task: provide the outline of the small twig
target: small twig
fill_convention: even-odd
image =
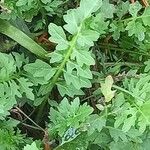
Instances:
[[[134,2],[135,4],[135,0],[131,0],[132,5]]]
[[[45,133],[45,130],[41,127],[29,117],[27,117],[29,116],[25,114],[20,108],[16,106],[15,108],[21,113],[29,120],[36,126]]]
[[[148,7],[149,5],[148,1],[146,0],[142,0],[143,3],[145,7]]]
[[[27,116],[29,117],[36,111],[34,110]],[[22,124],[24,122],[29,118],[24,118],[26,119],[22,120]]]
[[[42,130],[41,129],[31,125],[21,122],[20,122],[22,125],[33,129],[37,130],[44,131]]]
[[[44,150],[51,150],[50,143],[49,142],[49,138],[47,129],[46,128],[43,140],[44,144]]]

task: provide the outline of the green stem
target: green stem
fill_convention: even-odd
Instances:
[[[128,50],[119,48],[118,47],[114,47],[108,44],[106,45],[100,45],[100,48],[106,48],[117,51],[121,51],[122,52],[136,54],[150,57],[150,54],[149,54],[138,52]]]
[[[112,86],[112,87],[118,90],[128,94],[137,99],[141,101],[141,100],[144,101],[144,100],[139,97],[135,95],[131,92],[120,87],[115,85]]]
[[[60,65],[57,72],[56,73],[52,79],[51,84],[50,82],[51,87],[50,85],[50,91],[51,91],[58,79],[64,68],[72,53],[75,46],[76,42],[78,38],[78,34],[79,35],[78,33],[73,39],[71,43],[71,45],[67,52],[67,53],[63,61]]]
[[[136,17],[132,17],[125,19],[117,21],[119,22],[123,22],[133,20],[139,19],[146,18],[150,17],[150,15],[144,15],[146,16],[141,15],[141,16]]]
[[[78,32],[72,39],[70,43],[70,46],[67,50],[67,52],[64,58],[64,59],[58,68],[58,69],[52,79],[50,83],[49,83],[47,88],[50,94],[57,81],[59,77],[63,71],[64,68],[72,53],[77,41],[79,35],[82,27],[82,23],[79,28]],[[40,106],[38,113],[36,117],[36,121],[37,123],[40,119],[43,113],[43,111],[47,102],[47,100],[49,96],[49,94],[47,94],[46,96],[45,94],[45,99],[41,105]]]
[[[108,63],[104,63],[104,65],[109,66],[115,66],[116,64],[122,66],[130,66],[128,67],[134,66],[143,67],[144,65],[139,63],[135,63],[127,62],[117,62],[115,65],[115,62],[106,62]],[[101,64],[102,64],[102,63],[101,62]]]
[[[7,21],[0,19],[0,33],[4,34],[11,38],[21,45],[27,49],[31,52],[40,57],[44,59],[49,59],[46,56],[47,52],[39,45],[33,40],[20,30],[15,27],[12,25]]]

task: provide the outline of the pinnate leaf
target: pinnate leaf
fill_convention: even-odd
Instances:
[[[27,144],[24,148],[24,150],[39,150],[37,147],[35,142],[34,141],[31,145]]]
[[[24,66],[24,70],[29,73],[33,75],[33,77],[38,77],[38,78],[42,77],[43,78],[47,81],[52,78],[56,70],[53,68],[48,64],[38,59],[33,63],[31,63]]]
[[[130,4],[129,9],[129,13],[134,17],[136,17],[139,11],[142,7],[140,3],[138,1],[134,2],[136,3]]]

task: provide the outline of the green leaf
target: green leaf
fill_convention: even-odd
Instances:
[[[150,108],[149,110],[150,106],[150,101],[148,101],[144,103],[140,109],[142,113],[139,118],[138,123],[139,129],[142,134],[146,129],[147,126],[150,126]]]
[[[120,22],[118,23],[114,22],[111,24],[110,25],[111,28],[110,31],[113,32],[113,35],[112,35],[115,40],[118,40],[120,37],[120,33],[125,31],[124,26],[124,24]]]
[[[123,2],[122,0],[118,5],[117,10],[116,8],[116,13],[120,20],[125,14],[127,14],[128,13],[129,5],[130,4],[129,1]]]
[[[31,145],[27,144],[24,148],[23,150],[39,150],[37,147],[35,142],[34,141]]]
[[[91,55],[91,52],[86,51],[82,50],[78,51],[80,50],[74,50],[74,51],[71,56],[72,59],[75,59],[75,57],[77,62],[82,68],[83,64],[85,64],[89,66],[90,65],[94,65],[95,63],[95,61]]]
[[[50,36],[51,34],[50,41],[51,41],[58,44],[57,47],[57,49],[63,50],[68,48],[69,44],[66,38],[65,32],[64,31],[62,27],[60,26],[58,26],[52,23],[51,22],[49,26],[49,30]]]
[[[63,58],[62,54],[61,54],[57,52],[53,52],[48,55],[50,58],[51,56],[50,63],[53,63],[60,62]]]
[[[101,35],[106,33],[107,29],[108,29],[109,21],[105,21],[105,20],[102,14],[100,13],[99,12],[96,16],[96,18],[95,16],[92,22],[91,21],[90,27],[96,31]]]
[[[79,8],[82,13],[84,18],[86,18],[90,16],[91,16],[92,13],[97,11],[101,6],[102,5],[102,1],[100,0],[95,0],[94,3],[90,3],[92,2],[88,0],[81,0],[80,4],[80,8]]]
[[[95,0],[94,3],[90,3],[92,2],[89,0],[81,0],[80,5],[80,7],[78,8],[67,12],[67,15],[64,15],[64,21],[68,24],[64,25],[65,31],[66,29],[69,33],[73,34],[72,35],[77,33],[81,22],[83,22],[86,18],[90,17],[92,13],[97,11],[101,6],[102,5],[102,1],[100,0]]]
[[[89,67],[84,66],[82,67],[81,67],[76,63],[69,61],[67,64],[67,72],[70,74],[74,72],[73,70],[76,69],[77,71],[77,76],[80,76],[88,79],[92,79],[92,75],[93,76],[91,71],[90,71]]]
[[[87,45],[90,46],[94,46],[94,42],[92,41],[96,41],[98,39],[99,35],[99,33],[95,31],[90,30],[86,30],[85,33],[83,30],[77,41],[77,43],[83,47]]]
[[[3,53],[0,53],[0,82],[7,81],[10,79],[14,72],[16,72],[16,68],[14,59],[13,59],[12,55],[8,55]]]
[[[105,80],[105,83],[101,83],[101,90],[105,98],[106,103],[107,102],[110,102],[114,96],[115,95],[115,91],[113,91],[111,90],[113,83],[113,78],[111,76],[107,76]]]
[[[88,79],[72,74],[71,74],[67,72],[65,74],[64,72],[64,77],[67,84],[68,85],[70,85],[72,83],[75,88],[79,90],[81,87],[87,87],[87,88],[91,87],[91,83]]]
[[[129,37],[130,36],[135,35],[138,39],[139,41],[143,41],[145,38],[145,34],[146,30],[144,26],[143,26],[141,22],[137,22],[133,20],[134,21],[130,21],[127,25],[126,30],[128,30]]]
[[[101,0],[97,0],[93,2],[92,4],[90,0],[82,0],[79,7],[78,8],[69,10],[65,16],[64,14],[64,21],[67,23],[64,25],[64,29],[70,33],[71,34],[68,39],[70,40],[68,41],[67,42],[68,46],[64,47],[63,44],[64,44],[66,40],[66,36],[64,30],[60,27],[56,25],[52,24],[50,24],[50,26],[49,31],[51,35],[51,39],[58,44],[54,53],[54,54],[50,55],[52,62],[57,62],[58,67],[56,72],[50,82],[46,85],[40,88],[40,92],[39,93],[45,94],[51,91],[55,85],[59,82],[59,79],[64,77],[67,82],[67,86],[72,84],[77,90],[78,90],[83,87],[91,87],[91,83],[89,79],[85,78],[85,73],[86,75],[89,71],[91,77],[90,68],[90,66],[95,64],[95,62],[91,55],[93,55],[89,51],[90,47],[94,46],[94,41],[97,41],[99,37],[99,33],[90,27],[89,22],[92,22],[94,19],[93,13],[98,10],[101,6],[102,1]],[[67,65],[70,61],[78,64],[79,67],[76,66],[74,69],[77,69],[77,71],[73,70],[72,74],[71,72],[67,70]],[[67,91],[65,93],[69,93],[65,86],[59,86],[59,91]],[[59,43],[63,43],[59,45]],[[56,54],[56,59],[55,57]],[[62,59],[61,61],[59,60]],[[62,96],[62,92],[61,93]]]
[[[34,100],[34,95],[32,91],[34,90],[31,88],[33,85],[32,83],[28,81],[29,80],[24,78],[20,78],[18,79],[17,79],[19,83],[20,91],[23,93],[21,94],[25,93],[27,98],[33,100]]]
[[[74,97],[76,95],[84,95],[84,93],[81,89],[77,89],[72,85],[66,85],[66,82],[60,82],[62,83],[58,83],[56,84],[59,92],[62,97],[65,97],[63,96],[67,95],[71,97]]]
[[[116,142],[111,142],[109,148],[110,146],[110,150],[127,150],[125,149],[131,150],[135,150],[135,145],[131,142],[120,142],[114,143]]]
[[[109,3],[109,0],[103,0],[102,6],[100,10],[100,11],[103,15],[104,18],[113,18],[113,15],[115,11],[115,6],[114,5]]]
[[[58,133],[62,138],[62,136],[69,127],[78,128],[81,126],[80,124],[85,122],[86,119],[93,111],[92,107],[88,106],[87,105],[87,104],[80,105],[80,103],[79,98],[75,98],[71,104],[70,104],[66,98],[64,98],[59,105],[56,110],[52,108],[51,107],[50,114],[50,118],[52,123],[50,127],[50,130],[60,132]],[[62,123],[63,121],[63,125]]]
[[[91,115],[87,121],[88,124],[89,122],[90,128],[88,130],[88,134],[90,135],[94,133],[95,130],[99,132],[101,132],[101,130],[105,127],[106,123],[106,117],[104,116],[100,116],[96,114],[95,115]]]
[[[150,7],[146,7],[142,16],[142,20],[145,26],[150,26]]]
[[[150,59],[147,61],[143,63],[146,65],[146,66],[144,70],[144,72],[149,72],[150,70]]]
[[[28,0],[18,0],[16,4],[16,6],[23,6],[27,4],[28,2]]]
[[[65,141],[64,143],[54,149],[57,150],[75,150],[79,149],[82,150],[86,150],[88,146],[87,135],[86,133],[83,133],[81,134],[75,138],[73,138],[73,139],[69,141]]]
[[[33,75],[35,77],[41,78],[40,77],[44,78],[45,81],[47,81],[52,78],[55,73],[56,69],[55,71],[55,68],[53,68],[48,64],[43,61],[42,61],[38,59],[33,63],[31,63],[24,66],[24,70],[29,73]]]
[[[139,12],[142,7],[140,3],[138,1],[134,2],[136,3],[130,4],[129,8],[129,12],[133,17],[137,17],[138,12]]]

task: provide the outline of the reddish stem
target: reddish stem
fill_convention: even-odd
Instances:
[[[145,7],[148,7],[149,5],[148,1],[146,0],[142,0],[143,3]]]

